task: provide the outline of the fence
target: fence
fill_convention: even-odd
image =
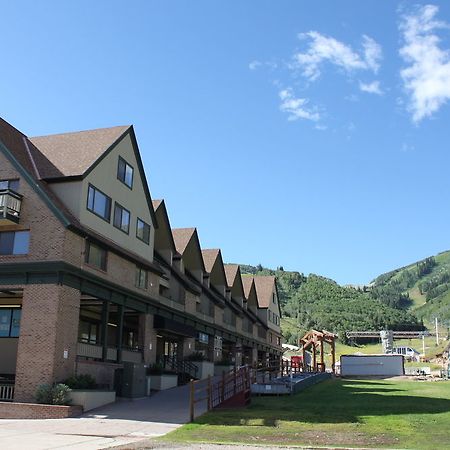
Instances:
[[[195,415],[195,407],[197,403],[207,402],[207,411],[217,407],[227,401],[238,395],[250,393],[250,387],[251,381],[250,370],[247,366],[237,370],[235,369],[228,373],[223,373],[221,379],[213,383],[211,376],[206,380],[192,381],[190,383],[190,421],[193,422]]]

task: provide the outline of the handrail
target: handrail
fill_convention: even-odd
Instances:
[[[161,363],[164,367],[174,371],[178,373],[183,372],[188,374],[195,378],[197,377],[198,368],[193,362],[185,360],[179,360],[175,357],[166,355],[161,356]]]
[[[238,369],[234,369],[228,373],[223,372],[221,380],[213,383],[210,375],[208,378],[205,385],[200,384],[205,380],[190,381],[190,421],[192,422],[195,417],[195,406],[197,403],[207,401],[207,410],[214,408],[233,397],[245,391],[249,392],[251,383],[250,369],[247,365]]]

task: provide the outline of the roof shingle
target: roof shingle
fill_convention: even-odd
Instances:
[[[114,127],[84,131],[43,136],[28,138],[48,160],[52,161],[52,166],[42,165],[39,169],[41,178],[47,179],[71,176],[82,176],[131,126],[118,126]]]
[[[256,276],[254,277],[256,292],[257,292],[258,302],[260,308],[265,308],[269,307],[274,289],[275,281],[275,276]]]

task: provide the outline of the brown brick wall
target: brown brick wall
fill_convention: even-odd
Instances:
[[[48,405],[25,403],[18,403],[0,402],[0,419],[57,419],[78,416],[82,414],[82,406],[70,406]]]
[[[11,230],[30,229],[30,247],[28,255],[17,255],[13,256],[5,255],[0,255],[0,262],[14,262],[44,260],[61,260],[63,255],[63,247],[65,230],[61,223],[53,214],[44,202],[28,183],[22,178],[7,159],[0,152],[0,179],[7,179],[20,178],[20,182],[19,193],[23,195],[23,199],[19,224],[6,228],[2,226],[2,230]]]
[[[79,306],[80,296],[79,291],[65,286],[51,285],[27,285],[24,289],[23,296],[21,326],[16,369],[16,378],[15,401],[32,401],[37,387],[41,384],[61,381],[74,374],[76,353],[79,316]],[[68,357],[64,358],[65,349],[68,353]]]

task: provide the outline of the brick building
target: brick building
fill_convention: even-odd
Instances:
[[[157,362],[181,362],[194,352],[202,352],[209,361],[231,360],[236,364],[262,364],[281,355],[280,311],[275,277],[242,277],[238,266],[223,264],[220,249],[202,250],[196,229],[172,229],[164,201],[152,201],[133,129],[129,126],[29,138],[0,118],[0,380],[15,380],[15,401],[32,401],[37,387],[41,384],[61,381],[74,374],[91,373],[99,384],[114,386],[115,372],[126,362],[150,364]]]

